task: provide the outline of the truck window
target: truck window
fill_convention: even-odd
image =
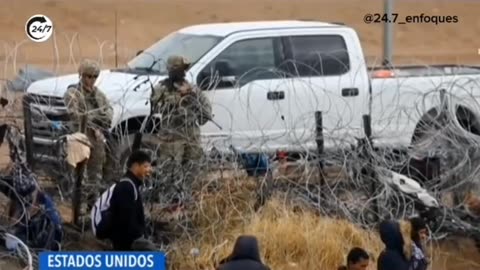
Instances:
[[[197,82],[203,89],[207,89],[211,79],[217,74],[222,77],[234,76],[238,83],[242,85],[254,80],[263,79],[268,79],[276,77],[275,71],[278,61],[278,54],[281,50],[281,43],[279,38],[270,37],[268,38],[261,38],[242,40],[234,43],[228,47],[222,52],[208,65],[201,72]],[[233,87],[232,82],[228,83],[222,82],[216,82],[216,88]]]
[[[194,64],[206,53],[219,43],[221,41],[222,37],[208,35],[196,35],[177,32],[173,32],[151,46],[128,62],[127,66],[132,69],[145,69],[160,74],[167,75],[166,64],[167,58],[172,55],[181,55],[185,57]]]
[[[290,59],[292,64],[290,72],[295,76],[306,77],[340,75],[349,71],[350,65],[348,51],[343,37],[339,35],[314,35],[312,36],[292,36],[288,37],[292,48]]]

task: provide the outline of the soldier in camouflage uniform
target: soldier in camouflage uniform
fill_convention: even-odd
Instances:
[[[185,80],[185,73],[191,64],[184,57],[173,55],[168,58],[167,63],[167,69],[170,76],[155,86],[152,93],[151,104],[156,109],[153,113],[161,115],[158,131],[159,147],[156,172],[164,179],[159,180],[170,188],[179,188],[187,193],[191,188],[191,184],[195,183],[195,178],[199,176],[203,151],[201,145],[200,130],[200,126],[204,124],[211,119],[211,104],[200,90]]]
[[[73,126],[73,132],[80,132],[86,134],[92,145],[91,153],[87,165],[86,171],[87,176],[83,182],[83,189],[86,196],[88,209],[94,204],[96,196],[99,191],[99,184],[107,185],[103,180],[103,169],[106,159],[106,152],[104,132],[109,130],[112,120],[113,110],[106,97],[94,84],[100,72],[100,68],[98,63],[87,59],[82,62],[78,69],[80,80],[78,84],[69,86],[64,96],[64,100],[68,110]]]

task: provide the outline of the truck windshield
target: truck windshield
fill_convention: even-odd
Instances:
[[[140,69],[162,74],[166,74],[166,60],[171,55],[181,55],[185,57],[193,64],[201,58],[206,53],[216,45],[223,37],[208,35],[197,35],[175,32],[170,34],[151,46],[127,63],[128,67],[132,69]]]

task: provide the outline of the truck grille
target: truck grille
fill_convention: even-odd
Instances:
[[[46,95],[29,94],[30,98],[33,102],[32,103],[49,106],[64,107],[65,105],[63,100],[64,99],[60,97],[44,96]]]
[[[39,151],[43,152],[42,148],[52,144],[61,136],[71,133],[71,125],[63,99],[64,98],[41,95],[31,94],[29,96],[30,102],[30,109],[32,117],[31,126],[35,152]]]

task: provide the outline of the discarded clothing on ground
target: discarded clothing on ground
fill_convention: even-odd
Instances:
[[[261,153],[248,153],[242,152],[238,150],[231,146],[230,148],[233,152],[245,169],[248,176],[265,176],[270,169],[270,165],[268,155]]]

